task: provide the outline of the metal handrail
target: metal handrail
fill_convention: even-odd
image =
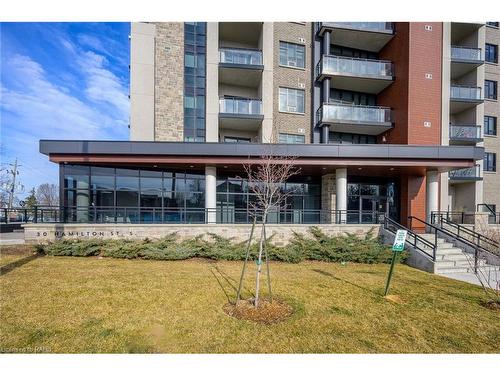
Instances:
[[[391,109],[391,107],[381,106],[376,106],[360,105],[354,104],[351,102],[341,100],[337,100],[333,99],[328,102],[324,102],[323,105],[334,105],[350,107],[361,108],[378,109],[382,109],[386,110],[387,109]]]
[[[412,230],[402,225],[390,218],[386,215],[384,215],[384,229],[388,230],[394,234],[397,232],[390,229],[390,225],[392,225],[399,229],[406,230],[407,232],[406,242],[414,248],[422,252],[426,256],[435,262],[436,258],[437,240],[433,243],[426,239],[421,236]],[[425,247],[432,249],[432,255],[427,252]],[[419,246],[419,242],[425,245],[424,249],[420,246]]]
[[[440,232],[447,236],[451,237],[455,241],[461,242],[461,243],[474,249],[474,270],[476,274],[477,272],[479,257],[479,252],[483,252],[487,253],[492,256],[497,257],[499,256],[495,254],[490,251],[490,250],[483,247],[479,244],[475,243],[464,237],[458,235],[447,229],[443,227],[438,227],[419,218],[414,216],[408,216],[410,230],[413,225],[413,219],[425,225],[426,231],[428,227],[434,229],[435,240],[435,244],[437,248],[437,243],[438,233]]]
[[[500,243],[495,240],[464,226],[449,220],[443,217],[441,217],[439,222],[442,229],[444,224],[448,225],[457,229],[457,234],[460,238],[460,232],[464,232],[472,237],[477,240],[476,244],[481,247],[481,242],[485,242],[488,246],[494,246],[499,247]],[[469,240],[468,239],[464,237],[465,240]],[[487,251],[489,249],[483,249]]]

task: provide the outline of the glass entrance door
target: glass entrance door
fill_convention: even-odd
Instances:
[[[348,208],[347,219],[347,223],[374,223],[378,222],[378,215],[382,216],[385,214],[397,220],[398,211],[397,206],[397,199],[395,199],[395,184],[391,182],[385,184],[365,183],[348,183],[347,210]]]

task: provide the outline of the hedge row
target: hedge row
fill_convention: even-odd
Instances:
[[[86,240],[65,240],[43,245],[38,245],[38,251],[51,256],[97,256],[132,259],[175,260],[179,260],[197,257],[219,260],[244,260],[247,241],[238,242],[210,233],[208,240],[199,236],[192,239],[180,241],[175,233],[157,240],[104,240],[100,239]],[[268,242],[267,246],[269,258],[278,261],[296,263],[306,260],[314,260],[334,262],[379,263],[389,263],[392,255],[390,248],[382,243],[380,238],[374,237],[371,232],[361,238],[351,234],[331,236],[324,233],[316,226],[310,229],[312,236],[306,236],[294,233],[290,243],[284,247],[277,247]],[[250,251],[250,256],[252,260],[256,259],[258,252],[258,244],[252,244]],[[400,260],[407,258],[404,253]]]

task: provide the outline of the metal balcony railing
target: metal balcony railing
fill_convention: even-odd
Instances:
[[[454,125],[451,125],[449,129],[449,135],[451,139],[462,139],[466,140],[468,139],[472,140],[481,138],[481,127],[479,126]]]
[[[318,122],[322,122],[326,123],[330,122],[355,123],[387,123],[391,121],[391,109],[387,107],[368,106],[364,106],[349,104],[342,102],[331,102],[329,103],[325,103],[318,109],[317,118]]]
[[[475,61],[480,62],[482,61],[482,57],[481,48],[477,48],[457,46],[452,46],[451,49],[451,56],[452,60],[460,60]]]
[[[393,33],[394,29],[394,24],[391,22],[316,22],[316,28],[318,31],[322,27],[344,28],[351,29],[366,31]]]
[[[476,166],[468,168],[461,169],[455,170],[450,171],[449,174],[450,179],[460,180],[463,179],[480,179],[481,177],[481,169],[480,165],[476,165]]]
[[[221,48],[219,51],[219,59],[220,63],[230,64],[247,65],[262,65],[262,51],[258,50],[245,49],[235,48]]]
[[[451,99],[466,100],[482,100],[482,96],[481,87],[466,86],[462,86],[454,85],[451,86],[450,95]]]
[[[243,98],[219,98],[219,111],[220,113],[240,115],[262,115],[262,100]]]
[[[348,57],[324,55],[318,64],[317,69],[317,75],[347,75],[378,78],[383,79],[392,78],[393,72],[393,67],[391,61],[363,59]]]

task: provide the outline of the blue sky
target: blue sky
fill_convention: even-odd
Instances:
[[[0,23],[0,79],[0,152],[2,165],[13,162],[16,156],[21,164],[20,176],[27,192],[33,187],[45,182],[58,183],[58,165],[49,162],[47,157],[38,153],[38,139],[69,139],[128,140],[129,106],[129,23]]]

